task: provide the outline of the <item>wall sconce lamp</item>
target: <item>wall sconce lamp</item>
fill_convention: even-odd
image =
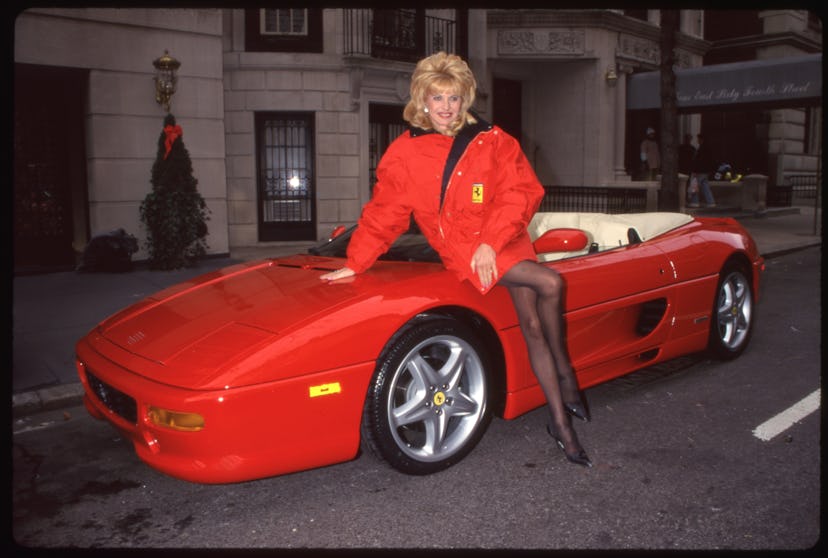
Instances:
[[[180,66],[180,62],[168,54],[166,49],[164,55],[156,59],[153,64],[156,69],[156,74],[154,78],[157,103],[163,105],[166,111],[170,112],[170,103],[172,96],[176,90],[177,79],[176,72]]]
[[[618,79],[618,75],[614,66],[608,66],[605,76],[605,79],[609,85],[615,85]]]

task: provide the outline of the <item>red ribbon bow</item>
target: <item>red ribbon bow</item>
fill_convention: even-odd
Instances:
[[[172,146],[176,139],[184,133],[179,125],[174,126],[168,125],[163,129],[166,135],[165,142],[165,147],[166,151],[164,157],[165,161],[169,154]]]

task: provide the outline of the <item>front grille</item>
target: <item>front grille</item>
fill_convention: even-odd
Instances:
[[[137,424],[137,405],[133,398],[100,380],[90,372],[87,367],[86,375],[89,385],[93,392],[106,407],[124,419],[134,424]]]

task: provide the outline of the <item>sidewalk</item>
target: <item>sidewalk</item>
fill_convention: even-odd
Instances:
[[[238,262],[305,251],[304,247],[296,245],[285,248],[247,248],[233,252],[230,257],[205,259],[194,269],[171,271],[150,271],[139,266],[133,271],[125,273],[77,273],[72,271],[13,278],[12,404],[14,416],[81,403],[82,391],[74,364],[74,344],[105,317],[161,289],[203,273]],[[770,210],[762,215],[744,214],[735,216],[749,231],[766,258],[811,246],[821,245],[821,210],[815,219],[813,206]],[[723,216],[727,214],[711,212],[706,215]]]

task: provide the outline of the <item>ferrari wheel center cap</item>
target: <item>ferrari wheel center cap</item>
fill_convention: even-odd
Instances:
[[[445,395],[442,391],[437,391],[433,397],[433,401],[436,406],[440,406],[444,404],[446,400],[446,396]]]

